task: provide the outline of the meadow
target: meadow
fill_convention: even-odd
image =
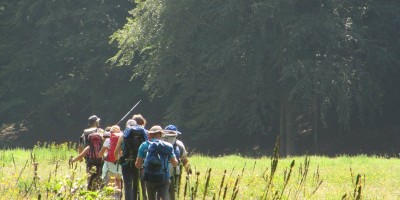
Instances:
[[[400,199],[400,160],[396,158],[390,158],[378,156],[368,156],[364,155],[354,156],[341,155],[336,157],[306,156],[279,158],[276,148],[270,155],[258,158],[245,157],[238,155],[212,157],[201,155],[195,153],[190,156],[191,167],[193,173],[189,176],[185,172],[181,179],[179,194],[179,199],[231,199],[328,199]],[[0,150],[0,199],[113,199],[114,190],[112,186],[104,187],[101,191],[91,192],[86,190],[86,183],[85,162],[79,162],[73,165],[68,164],[69,157],[78,155],[74,144],[44,144],[36,145],[34,149],[8,149]]]

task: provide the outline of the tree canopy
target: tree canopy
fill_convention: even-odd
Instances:
[[[399,73],[390,65],[380,65],[378,70],[375,58],[369,56],[383,50],[369,48],[375,41],[366,31],[376,28],[367,26],[369,15],[383,4],[366,1],[349,2],[345,1],[302,0],[292,1],[261,1],[235,0],[227,2],[193,1],[170,0],[172,1],[149,0],[139,4],[132,12],[132,16],[124,28],[114,33],[113,38],[118,41],[120,51],[111,61],[135,66],[134,76],[145,78],[147,91],[153,96],[165,97],[171,101],[167,111],[166,119],[173,120],[190,130],[194,130],[198,138],[216,138],[237,137],[236,143],[242,141],[242,136],[275,135],[279,131],[285,145],[284,149],[290,154],[295,153],[294,142],[297,133],[308,126],[317,137],[317,127],[339,125],[342,129],[336,130],[348,130],[352,121],[374,120],[380,109],[385,86],[378,84],[388,71]],[[398,6],[391,6],[389,13],[394,14]],[[136,56],[140,58],[137,63],[131,63]],[[389,41],[398,39],[385,37]],[[393,1],[385,4],[398,4]]]
[[[240,150],[249,151],[259,146],[271,147],[277,135],[281,137],[283,154],[295,154],[301,152],[323,152],[320,147],[331,140],[350,141],[361,138],[351,130],[362,128],[374,128],[386,123],[396,123],[400,118],[400,92],[395,88],[399,83],[399,63],[400,3],[394,0],[379,2],[368,0],[355,1],[297,0],[284,1],[272,0],[233,0],[227,1],[181,0],[111,1],[104,0],[88,1],[57,1],[7,0],[0,3],[0,79],[3,83],[0,87],[0,120],[3,124],[16,122],[22,126],[29,126],[31,132],[40,139],[48,139],[52,137],[50,132],[60,132],[58,127],[64,127],[61,132],[65,134],[83,129],[90,114],[99,114],[104,120],[102,125],[110,125],[118,120],[139,99],[145,100],[138,110],[154,124],[175,124],[185,133],[183,137],[191,145],[204,151],[213,148],[230,151]],[[75,135],[63,135],[64,139],[76,139]],[[380,138],[390,137],[381,133]]]

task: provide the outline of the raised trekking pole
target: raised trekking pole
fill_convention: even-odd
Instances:
[[[117,124],[118,125],[131,113],[134,109],[141,101],[140,99],[129,111],[125,114]]]

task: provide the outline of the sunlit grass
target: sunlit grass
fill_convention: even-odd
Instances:
[[[182,176],[181,183],[180,197],[192,195],[197,199],[211,199],[240,199],[261,199],[267,190],[269,190],[267,199],[272,199],[278,197],[278,199],[340,199],[346,194],[348,199],[355,199],[356,175],[361,174],[361,198],[366,199],[400,199],[400,160],[396,158],[374,157],[362,155],[358,156],[348,156],[344,155],[336,157],[311,156],[307,158],[303,156],[297,157],[279,158],[277,162],[276,171],[270,180],[273,157],[251,158],[234,155],[219,157],[211,157],[194,154],[190,158],[193,173],[188,181]],[[79,162],[73,166],[69,166],[68,159],[72,156],[76,156],[75,146],[67,143],[62,145],[50,144],[40,144],[31,150],[23,149],[0,150],[0,199],[36,199],[40,197],[44,199],[64,198],[81,199],[99,198],[104,199],[113,199],[109,195],[114,191],[109,187],[99,192],[86,192],[86,183],[85,162]],[[300,182],[307,168],[307,172],[302,186]],[[34,166],[37,162],[37,170],[35,175]],[[294,165],[292,170],[290,166],[294,160]],[[310,165],[305,167],[308,159]],[[186,187],[186,194],[184,185],[191,185]],[[271,185],[267,184],[271,181]]]

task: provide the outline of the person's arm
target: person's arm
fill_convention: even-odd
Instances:
[[[169,159],[169,160],[173,167],[176,167],[178,164],[178,159],[177,161],[176,156],[173,150],[169,156],[168,155]]]
[[[146,144],[148,143],[144,142],[139,146],[138,153],[135,163],[135,167],[140,170],[142,167],[144,159],[146,156],[146,148],[148,148]]]
[[[98,157],[103,157],[105,152],[107,149],[107,148],[103,146],[98,155]]]
[[[98,154],[98,157],[103,157],[106,150],[108,150],[110,147],[110,138],[107,138],[104,142],[102,148]],[[110,153],[112,152],[107,152]]]
[[[71,160],[69,161],[72,163],[77,161],[78,160],[82,160],[82,158],[84,158],[88,153],[90,148],[88,145],[79,155]]]
[[[170,161],[173,167],[176,167],[178,164],[178,160],[173,156],[171,156],[170,159]]]
[[[81,154],[83,151],[84,138],[84,134],[82,134],[79,139],[78,147],[77,151],[78,149],[78,154]]]
[[[135,162],[135,166],[137,169],[141,169],[142,167],[143,162],[143,158],[139,157],[137,157]]]
[[[185,170],[187,173],[191,174],[192,172],[189,161],[188,156],[187,158],[188,153],[182,141],[178,140],[176,142],[180,149],[182,153],[181,160]]]
[[[114,152],[109,152],[112,153],[113,153],[116,160],[118,160],[120,151],[121,151],[121,147],[124,137],[123,139],[123,135],[122,134],[119,138],[115,149]]]
[[[178,140],[177,139],[176,144],[178,147],[181,153],[181,158],[180,158],[182,162],[183,166],[184,165],[188,164],[189,160],[188,161],[187,154],[188,154],[186,149],[182,141]]]

